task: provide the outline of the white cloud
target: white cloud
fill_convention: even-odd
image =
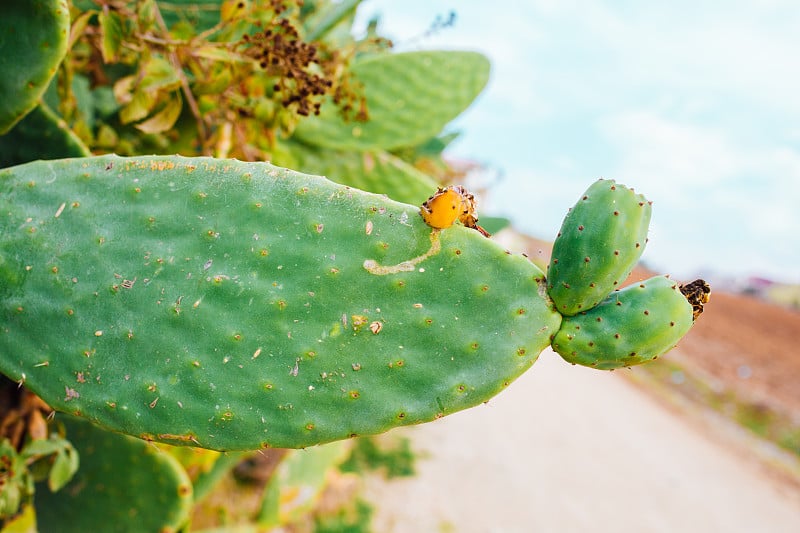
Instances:
[[[741,152],[734,149],[726,140],[723,133],[711,127],[677,123],[648,111],[634,111],[612,115],[599,120],[599,129],[619,152],[622,157],[616,170],[632,179],[644,182],[650,188],[657,188],[665,195],[678,194],[678,189],[709,191],[741,170]]]
[[[605,119],[602,128],[609,140],[620,152],[615,177],[629,185],[636,185],[654,200],[653,235],[654,260],[664,264],[681,250],[690,250],[693,256],[680,259],[688,267],[701,268],[705,263],[722,264],[731,271],[742,273],[749,270],[781,277],[797,277],[800,246],[795,230],[800,224],[800,152],[778,146],[753,147],[739,142],[733,134],[711,127],[675,122],[648,112],[634,112]],[[699,245],[689,244],[695,238]]]
[[[459,155],[503,164],[508,180],[492,190],[492,201],[516,217],[526,229],[546,239],[557,230],[562,216],[590,181],[602,174],[638,188],[655,201],[652,240],[645,259],[655,264],[676,265],[678,271],[707,266],[730,272],[759,272],[797,280],[800,261],[800,242],[795,233],[800,224],[800,69],[795,68],[800,54],[800,13],[795,0],[704,2],[591,2],[540,0],[513,4],[382,0],[363,2],[362,11],[384,9],[387,29],[406,27],[399,37],[419,36],[438,13],[458,12],[456,24],[414,47],[476,49],[489,55],[494,67],[488,92],[457,122],[466,135],[455,147]]]
[[[679,2],[666,3],[641,2],[593,4],[588,8],[582,4],[567,4],[570,8],[561,13],[564,24],[551,24],[554,40],[556,32],[565,31],[580,45],[591,43],[591,47],[581,52],[609,61],[600,68],[611,66],[620,68],[607,74],[622,81],[664,83],[664,88],[695,89],[705,87],[737,92],[742,91],[774,106],[776,96],[798,110],[796,95],[800,86],[800,72],[794,68],[800,43],[796,29],[800,23],[800,13],[795,2],[756,3],[743,1],[719,2]]]

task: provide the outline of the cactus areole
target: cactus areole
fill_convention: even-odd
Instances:
[[[644,362],[600,353],[584,345],[595,341],[613,347],[613,323],[626,323],[624,310],[597,311],[610,322],[572,340],[548,293],[544,273],[523,256],[510,254],[466,225],[432,230],[413,206],[264,163],[171,156],[126,158],[110,156],[34,162],[0,171],[0,371],[35,392],[56,409],[82,417],[111,430],[166,443],[229,450],[277,447],[298,448],[428,421],[488,401],[533,364],[539,353],[556,339],[566,360],[602,369]],[[660,283],[628,298],[632,311],[663,309],[672,319],[641,323],[641,330],[659,340],[627,338],[623,349],[652,356],[671,347],[689,326],[708,293],[695,287],[691,304],[671,284]],[[561,280],[584,279],[582,269],[561,271]],[[570,319],[570,327],[593,319],[579,314]],[[666,333],[658,329],[672,320],[681,326]]]

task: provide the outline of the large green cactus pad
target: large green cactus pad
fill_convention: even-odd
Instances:
[[[467,108],[483,89],[489,78],[490,65],[487,57],[474,52],[452,51],[424,51],[377,55],[355,63],[351,69],[357,83],[363,84],[370,118],[365,122],[345,121],[340,117],[338,108],[330,102],[323,106],[319,117],[310,117],[298,124],[295,134],[298,138],[310,144],[341,150],[388,150],[419,144],[439,134],[446,125]]]
[[[355,435],[382,432],[394,426],[424,422],[489,400],[531,365],[559,328],[561,318],[544,294],[542,272],[524,257],[511,255],[475,231],[457,226],[435,235],[421,220],[416,207],[266,164],[198,158],[105,156],[92,158],[31,163],[0,172],[0,371],[28,386],[56,409],[80,415],[111,429],[159,441],[221,449],[253,449],[261,446],[302,447]],[[431,254],[413,267],[405,261]]]
[[[6,133],[11,127],[34,107],[50,82],[66,52],[70,21],[69,12],[66,0],[5,0],[0,7],[0,81],[0,134]]]
[[[63,533],[95,531],[134,532],[175,532],[186,523],[193,503],[191,481],[177,460],[158,448],[140,440],[102,430],[80,419],[65,417],[64,421],[69,441],[78,449],[80,456],[80,468],[70,483],[54,494],[43,484],[38,485],[35,498],[38,530],[43,531],[58,531]]]

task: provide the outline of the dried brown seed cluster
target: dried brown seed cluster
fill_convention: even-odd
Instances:
[[[704,305],[709,302],[711,289],[708,283],[700,278],[689,283],[678,286],[681,292],[692,306],[693,310],[693,320],[696,320],[703,311]]]
[[[269,75],[278,78],[273,89],[282,95],[282,106],[287,107],[295,105],[299,115],[319,114],[320,104],[319,97],[333,88],[333,81],[312,71],[311,65],[321,63],[316,46],[303,41],[289,19],[279,17],[281,12],[276,6],[276,16],[268,28],[261,32],[244,38],[250,46],[247,53],[258,60],[261,68]]]

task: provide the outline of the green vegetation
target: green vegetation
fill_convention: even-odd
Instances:
[[[234,484],[232,469],[262,453],[274,462],[245,512],[201,523],[218,531],[250,531],[308,520],[355,437],[432,420],[489,400],[525,371],[565,328],[596,310],[619,325],[641,312],[639,296],[624,310],[604,311],[603,300],[628,297],[611,291],[640,255],[650,208],[642,196],[611,197],[605,181],[592,185],[565,223],[564,244],[549,288],[541,268],[461,225],[435,232],[418,215],[420,201],[458,175],[441,156],[455,135],[444,130],[479,94],[489,78],[489,62],[479,54],[452,50],[396,54],[372,23],[365,38],[355,39],[350,32],[359,0],[161,2],[39,1],[6,3],[0,9],[0,63],[7,74],[0,86],[0,336],[0,519],[4,527],[86,531],[114,524],[120,531],[188,531],[193,517]],[[644,362],[669,349],[681,336],[656,329],[626,330],[625,350],[643,354],[636,359],[585,351],[609,332],[586,329],[565,353],[567,360],[606,369]],[[386,452],[361,439],[347,468],[381,465],[389,475],[409,474],[413,465],[407,444]],[[657,318],[674,318],[684,333],[698,311],[655,281],[645,300]],[[371,512],[358,501],[353,508],[318,516],[318,527],[364,529]],[[623,262],[608,266],[626,243]]]
[[[415,473],[415,463],[417,456],[412,448],[410,439],[403,437],[395,438],[388,444],[382,440],[378,440],[374,437],[363,437],[354,441],[354,445],[349,458],[341,466],[341,471],[350,472],[378,471],[388,479],[392,479],[400,477],[412,477]]]

